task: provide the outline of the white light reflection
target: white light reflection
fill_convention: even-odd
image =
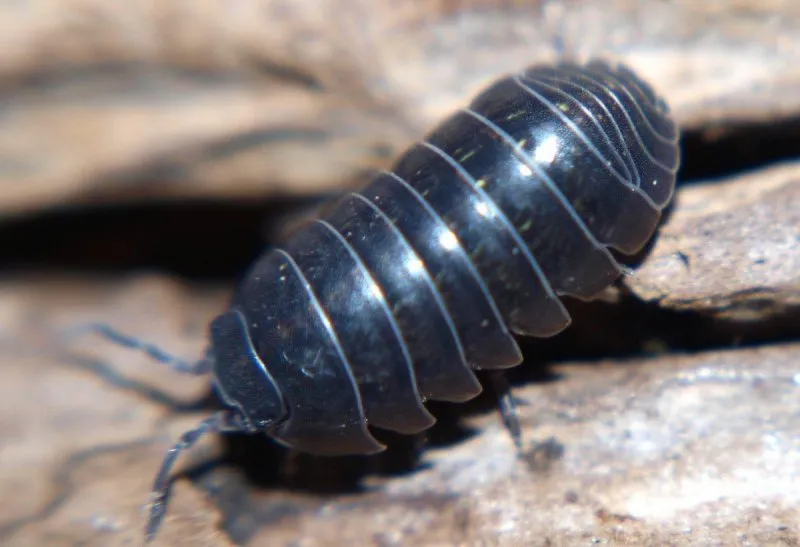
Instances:
[[[537,163],[544,163],[548,164],[553,162],[559,149],[559,138],[555,135],[550,135],[540,143],[538,145],[535,150],[533,155],[534,159]]]
[[[483,217],[489,217],[491,212],[490,207],[486,203],[482,201],[478,201],[475,205],[475,209],[478,214]]]
[[[518,169],[519,173],[525,177],[530,177],[533,173],[532,169],[526,165],[521,163],[520,163],[518,167]]]
[[[458,240],[456,236],[453,232],[448,229],[443,229],[439,236],[439,242],[442,247],[446,250],[450,251],[454,250],[459,247]]]
[[[384,295],[381,288],[378,284],[373,281],[371,282],[371,286],[370,288],[372,293],[375,298],[380,300],[384,300]]]
[[[424,265],[422,261],[417,257],[411,256],[406,262],[406,268],[408,272],[415,275],[421,273],[424,269]]]

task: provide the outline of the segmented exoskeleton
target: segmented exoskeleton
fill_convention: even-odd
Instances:
[[[250,269],[227,311],[211,322],[211,345],[203,361],[188,364],[102,326],[98,330],[124,344],[143,349],[182,372],[212,373],[213,383],[231,409],[210,418],[184,436],[167,457],[157,478],[148,535],[152,537],[164,514],[167,476],[178,453],[206,432],[231,430],[266,434],[289,447],[306,452],[331,455],[375,453],[385,448],[369,432],[372,426],[413,435],[435,423],[424,404],[426,400],[467,401],[482,391],[474,370],[501,370],[519,365],[523,358],[513,335],[549,337],[563,330],[571,321],[560,297],[592,298],[612,283],[622,272],[610,249],[629,255],[640,250],[653,235],[662,212],[672,197],[679,160],[678,131],[665,103],[628,68],[593,62],[583,65],[536,66],[497,81],[403,154],[390,171],[378,175],[362,190],[345,195],[261,256]],[[504,419],[516,438],[520,435],[509,397],[505,399]]]

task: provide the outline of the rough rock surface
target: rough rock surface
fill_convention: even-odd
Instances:
[[[800,163],[795,162],[749,174],[722,182],[718,181],[687,187],[676,198],[675,212],[663,226],[646,263],[626,280],[626,284],[643,300],[654,301],[667,308],[711,313],[728,319],[763,320],[771,315],[782,315],[800,307]]]
[[[59,342],[56,332],[89,321],[104,321],[182,356],[198,356],[204,348],[206,324],[227,302],[232,279],[220,280],[212,259],[192,259],[207,270],[182,279],[165,257],[230,247],[248,231],[235,204],[222,221],[210,220],[219,210],[177,212],[184,197],[230,198],[312,193],[355,183],[360,171],[380,165],[490,78],[530,62],[602,52],[628,61],[666,95],[687,134],[685,163],[704,175],[685,180],[658,237],[627,277],[600,303],[574,305],[575,321],[565,334],[525,346],[528,362],[513,375],[527,449],[518,459],[488,396],[467,405],[434,405],[439,421],[422,450],[405,438],[376,458],[317,459],[293,455],[263,439],[209,437],[180,460],[167,517],[154,546],[422,546],[639,544],[652,545],[800,545],[800,145],[796,144],[800,117],[800,10],[795,2],[476,1],[399,3],[388,0],[327,1],[135,2],[109,4],[93,0],[0,2],[4,47],[0,49],[0,213],[46,213],[57,205],[107,204],[166,197],[169,205],[126,229],[127,216],[110,210],[117,223],[85,213],[62,217],[59,224],[0,224],[0,273],[0,544],[8,547],[140,545],[149,488],[165,451],[180,434],[213,410],[206,378],[180,378],[142,356],[89,336]],[[164,261],[126,269],[118,264],[151,246]],[[158,217],[182,224],[178,245]],[[735,150],[724,149],[729,131],[737,134]],[[72,254],[92,255],[76,270]],[[776,163],[768,148],[780,149],[783,161]]]
[[[471,0],[397,3],[392,0],[294,0],[241,0],[198,4],[192,0],[110,3],[99,0],[34,0],[0,3],[0,26],[5,40],[0,52],[0,213],[30,213],[56,205],[192,197],[223,198],[308,194],[356,183],[365,169],[385,166],[397,152],[492,79],[530,64],[566,55],[579,59],[600,55],[626,61],[665,94],[685,130],[714,126],[717,133],[733,125],[797,118],[800,113],[800,65],[800,4],[783,0],[711,2],[646,0],[528,1]]]

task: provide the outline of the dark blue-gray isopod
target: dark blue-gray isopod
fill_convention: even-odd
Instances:
[[[259,257],[238,289],[229,310],[212,321],[210,347],[204,360],[190,365],[102,325],[97,330],[121,343],[139,348],[183,373],[212,373],[213,383],[230,409],[208,419],[184,436],[168,454],[157,477],[147,535],[152,538],[165,513],[168,476],[177,455],[207,432],[234,431],[265,434],[298,451],[327,455],[376,453],[384,448],[371,434],[368,425],[408,434],[424,431],[435,422],[424,406],[425,400],[467,401],[482,391],[473,370],[507,370],[523,360],[514,335],[549,337],[566,328],[571,320],[559,297],[566,295],[588,300],[618,278],[622,270],[609,249],[632,255],[653,236],[662,211],[672,198],[679,159],[678,130],[664,101],[628,68],[595,62],[583,65],[535,66],[494,83],[401,156],[392,169],[377,176],[362,191],[346,194]],[[517,439],[518,429],[512,408],[506,404],[503,418]]]

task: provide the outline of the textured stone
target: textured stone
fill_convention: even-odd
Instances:
[[[626,61],[666,96],[684,130],[791,119],[799,114],[800,6],[791,2],[712,2],[644,0],[412,2],[399,7],[395,1],[246,0],[200,3],[190,1],[109,3],[98,0],[34,0],[0,4],[0,26],[5,42],[0,54],[0,186],[0,211],[6,215],[32,212],[60,205],[114,202],[146,199],[233,198],[313,194],[359,183],[364,170],[380,167],[492,79],[530,64],[563,56],[581,59],[597,55]]]
[[[637,296],[645,300],[658,302],[660,306],[678,310],[689,310],[712,314],[726,319],[757,320],[785,314],[800,307],[800,163],[791,163],[720,181],[713,181],[686,187],[677,195],[674,213],[662,227],[646,263],[624,281]]]

